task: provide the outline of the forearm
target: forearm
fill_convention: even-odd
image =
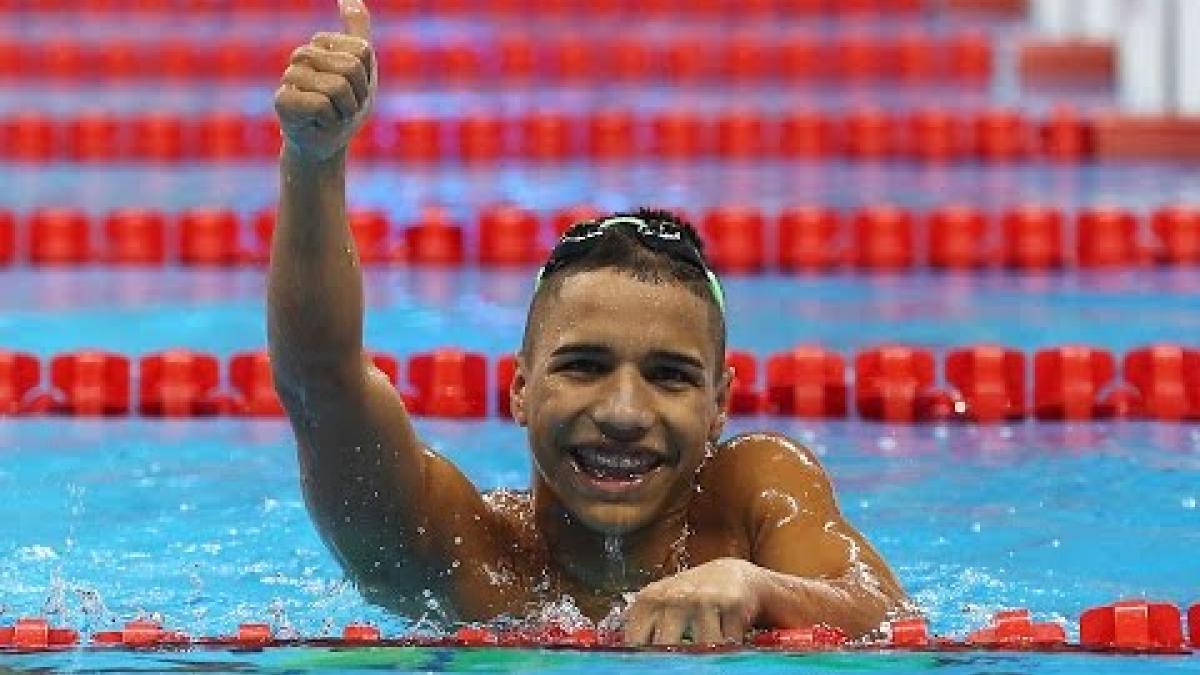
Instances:
[[[278,383],[285,388],[318,382],[324,377],[335,377],[340,367],[356,364],[362,352],[363,291],[359,261],[347,224],[345,190],[345,153],[338,153],[324,162],[298,158],[285,148],[280,158],[280,196],[268,278],[268,337]]]
[[[840,628],[853,638],[877,628],[897,602],[882,589],[868,580],[859,578],[827,579],[804,578],[759,567],[758,596],[758,611],[755,622],[759,626],[775,628],[808,627],[817,624],[825,624]]]

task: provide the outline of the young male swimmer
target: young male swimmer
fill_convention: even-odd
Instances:
[[[503,615],[519,616],[568,594],[586,615],[598,620],[627,599],[621,630],[630,645],[737,642],[753,627],[794,627],[826,622],[856,636],[873,629],[904,601],[904,593],[881,557],[839,512],[829,480],[811,451],[777,434],[752,434],[720,442],[732,373],[724,364],[723,298],[690,228],[665,213],[641,212],[579,224],[562,239],[539,276],[510,393],[514,419],[527,429],[534,468],[530,494],[480,493],[452,464],[422,444],[395,389],[364,354],[362,280],[345,213],[346,145],[370,109],[377,82],[368,11],[361,0],[341,0],[342,33],[319,33],[294,52],[274,100],[285,138],[281,159],[281,194],[269,276],[268,328],[275,381],[297,437],[304,495],[322,536],[368,600],[416,616],[434,599],[456,620],[486,620]]]

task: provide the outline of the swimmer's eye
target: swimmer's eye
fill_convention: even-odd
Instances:
[[[652,381],[673,386],[690,385],[698,384],[698,378],[690,372],[681,368],[670,366],[656,366],[649,372],[649,377]]]
[[[606,369],[606,365],[599,360],[587,358],[578,358],[564,361],[557,364],[554,370],[573,374],[592,376],[602,374]]]

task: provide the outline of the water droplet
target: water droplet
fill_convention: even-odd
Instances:
[[[1060,540],[1056,538],[1051,541],[1051,546],[1054,548],[1058,548],[1062,545],[1061,544]]]
[[[453,540],[454,544],[457,545],[461,545],[463,540],[461,536],[455,536]]]
[[[971,531],[977,533],[981,532],[983,526],[978,522],[974,522],[971,526]]]
[[[1186,497],[1181,500],[1181,504],[1183,508],[1191,510],[1197,508],[1197,499],[1193,497]]]

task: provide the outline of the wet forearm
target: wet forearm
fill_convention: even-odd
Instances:
[[[840,628],[852,637],[857,637],[878,627],[895,603],[889,596],[876,586],[857,579],[841,579],[829,580],[799,577],[760,567],[762,571],[759,583],[759,610],[756,623],[762,627],[781,628],[805,627],[817,624],[825,624]]]

